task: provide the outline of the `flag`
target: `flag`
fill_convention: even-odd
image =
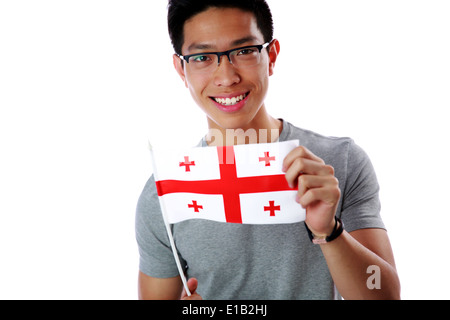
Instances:
[[[227,223],[252,224],[276,224],[295,223],[305,220],[305,210],[295,201],[296,189],[290,188],[282,171],[282,164],[286,155],[299,144],[298,140],[266,144],[251,144],[234,146],[193,148],[180,153],[164,154],[153,149],[154,164],[157,170],[155,177],[157,192],[164,209],[167,221],[172,224],[191,219],[204,219]]]

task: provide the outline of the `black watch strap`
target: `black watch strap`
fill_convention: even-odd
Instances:
[[[315,244],[321,244],[330,242],[334,240],[341,235],[344,229],[344,225],[340,218],[339,218],[335,216],[335,226],[331,234],[324,239],[316,239],[314,235],[308,227],[305,221],[305,227],[307,231],[309,237],[311,241]]]

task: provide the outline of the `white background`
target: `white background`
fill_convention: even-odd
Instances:
[[[0,8],[0,299],[136,299],[138,255],[134,237],[134,215],[137,199],[151,171],[147,139],[158,145],[170,140],[172,144],[194,145],[205,132],[206,122],[172,67],[170,42],[166,30],[166,1],[63,0],[45,1],[1,0]],[[449,196],[450,162],[449,144],[450,70],[450,6],[448,1],[427,0],[281,1],[269,0],[275,19],[275,34],[281,43],[281,50],[266,105],[273,116],[284,118],[296,125],[327,135],[352,137],[371,157],[381,184],[382,213],[392,241],[405,299],[449,298],[448,253],[450,222]]]

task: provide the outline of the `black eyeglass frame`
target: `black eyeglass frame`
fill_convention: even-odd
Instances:
[[[261,45],[252,45],[241,47],[236,48],[229,50],[221,52],[204,52],[188,55],[183,55],[177,54],[177,56],[188,63],[189,63],[189,59],[192,57],[206,55],[217,55],[218,59],[218,65],[220,65],[221,57],[226,55],[228,59],[231,64],[232,64],[230,53],[234,52],[234,51],[247,49],[252,48],[257,48],[260,54],[262,50],[262,49],[266,48],[270,45],[272,41],[265,43]]]

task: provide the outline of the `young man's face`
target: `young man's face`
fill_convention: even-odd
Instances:
[[[258,129],[267,115],[264,106],[264,101],[268,88],[269,77],[272,73],[279,48],[278,41],[270,46],[270,55],[266,49],[261,50],[261,59],[258,65],[244,68],[238,68],[231,64],[226,56],[222,56],[220,65],[205,73],[195,72],[192,66],[185,62],[181,65],[179,57],[174,56],[174,65],[185,83],[195,101],[207,115],[209,128],[226,129],[246,129],[251,128]],[[182,55],[210,52],[219,52],[250,45],[260,45],[264,43],[264,37],[258,28],[255,16],[251,13],[232,8],[211,8],[186,21],[184,28],[184,43],[182,47]],[[226,102],[226,97],[232,101],[232,105]]]

